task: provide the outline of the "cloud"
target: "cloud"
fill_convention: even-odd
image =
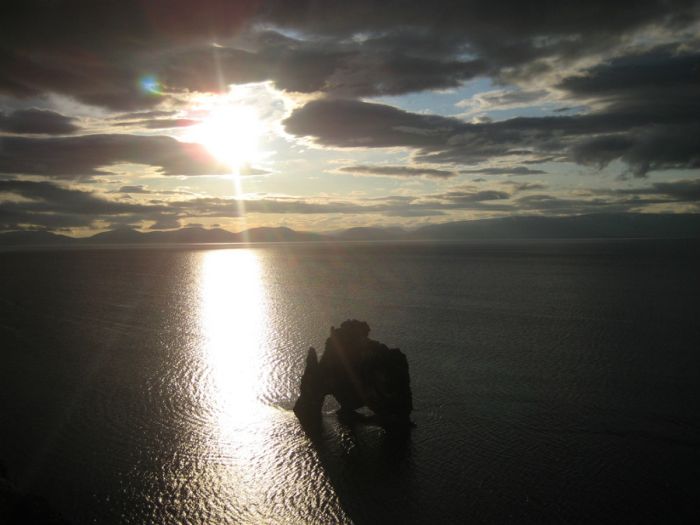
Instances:
[[[653,184],[652,190],[657,192],[658,194],[665,195],[677,201],[684,202],[700,201],[700,179],[687,179],[671,182],[658,182]]]
[[[64,187],[48,182],[39,182],[12,180],[0,180],[0,228],[5,230],[20,229],[26,225],[36,227],[59,228],[84,227],[92,225],[96,219],[126,215],[130,216],[163,212],[168,211],[161,206],[154,206],[107,200],[93,193]]]
[[[622,111],[640,111],[646,114],[651,112],[668,115],[669,113],[676,119],[697,119],[700,115],[700,104],[697,94],[700,89],[700,54],[696,52],[678,51],[676,46],[662,46],[643,53],[619,57],[592,67],[578,75],[563,79],[558,87],[579,99],[584,99],[606,105],[609,110]]]
[[[403,166],[369,165],[353,165],[351,166],[343,166],[337,170],[341,172],[351,173],[357,175],[387,177],[398,177],[402,178],[421,177],[444,179],[456,176],[456,172],[452,171],[430,168]]]
[[[147,111],[138,111],[126,113],[120,113],[114,114],[105,118],[106,121],[148,120],[152,119],[169,118],[173,118],[179,113],[174,110],[149,110]]]
[[[694,169],[700,167],[700,101],[697,95],[700,90],[700,53],[675,52],[669,45],[640,54],[618,58],[607,63],[594,66],[583,75],[567,78],[559,86],[574,96],[583,97],[603,107],[598,113],[602,117],[628,123],[624,128],[600,130],[600,134],[584,139],[572,147],[571,155],[575,161],[584,164],[603,166],[616,159],[621,159],[635,176],[644,176],[651,170],[674,169]]]
[[[292,197],[271,197],[240,199],[208,197],[173,201],[152,200],[147,202],[123,201],[112,201],[97,193],[69,188],[49,182],[6,180],[0,182],[0,229],[9,230],[30,227],[55,228],[90,227],[98,220],[112,224],[136,224],[146,221],[152,221],[164,228],[180,220],[194,218],[239,218],[244,209],[247,214],[324,215],[330,214],[359,215],[367,214],[406,217],[442,215],[449,209],[507,209],[485,202],[507,198],[508,193],[495,191],[454,191],[424,199],[415,197],[389,196],[363,202],[351,200],[298,198]],[[125,188],[135,194],[148,194],[142,187]]]
[[[691,104],[686,112],[662,112],[651,101],[637,111],[623,110],[615,106],[580,115],[536,117],[519,117],[496,122],[470,123],[454,118],[408,112],[391,106],[354,100],[323,99],[313,101],[294,111],[284,123],[287,131],[298,136],[309,137],[322,146],[346,148],[374,148],[403,147],[415,150],[414,160],[419,162],[473,164],[489,161],[517,153],[526,153],[542,156],[552,156],[586,165],[604,166],[616,159],[622,160],[636,176],[644,176],[648,171],[676,168],[695,168],[699,167],[700,136],[697,117]],[[525,174],[527,168],[516,168]]]
[[[200,121],[191,119],[145,119],[141,120],[135,120],[115,123],[114,126],[125,127],[129,127],[151,129],[171,129],[192,126],[200,123]]]
[[[107,191],[106,193],[115,194],[125,194],[129,195],[134,194],[145,194],[168,195],[193,195],[193,192],[179,189],[173,190],[164,189],[154,190],[142,185],[125,185],[116,190]]]
[[[515,1],[495,3],[484,0],[458,2],[402,3],[372,1],[349,2],[342,5],[311,1],[290,3],[282,1],[264,3],[262,19],[289,29],[330,38],[344,38],[348,40],[358,36],[362,45],[375,49],[388,48],[431,57],[476,55],[487,64],[491,74],[533,74],[557,61],[564,62],[612,48],[624,42],[628,36],[642,30],[653,28],[660,32],[664,27],[679,31],[693,23],[698,17],[698,6],[691,2],[644,1],[632,10],[625,6],[601,1],[568,4],[544,5],[534,10],[531,5]]]
[[[575,117],[519,118],[493,123],[472,124],[453,118],[407,112],[387,105],[350,100],[325,99],[313,101],[298,109],[284,122],[287,131],[295,135],[313,138],[317,143],[325,146],[349,148],[354,147],[376,148],[387,147],[405,147],[417,150],[416,159],[420,161],[474,164],[509,154],[511,150],[522,150],[525,146],[537,151],[559,151],[564,148],[560,138],[565,134],[580,134],[594,126],[579,122]]]
[[[511,195],[507,192],[494,190],[484,190],[480,191],[450,191],[439,196],[439,198],[455,203],[459,203],[463,204],[470,203],[509,199]]]
[[[522,182],[518,181],[509,180],[501,183],[510,186],[513,188],[514,192],[530,191],[537,190],[544,190],[548,186],[542,183]]]
[[[145,75],[152,74],[164,51],[174,46],[210,43],[213,35],[231,35],[246,20],[254,3],[207,0],[195,3],[177,0],[173,2],[126,0],[118,2],[80,2],[72,4],[29,0],[12,4],[11,15],[4,16],[0,28],[0,92],[18,97],[31,97],[51,92],[71,96],[85,103],[116,109],[133,109],[155,106],[163,99],[142,88],[139,81]]]
[[[481,189],[469,186],[455,187],[444,192],[421,196],[387,196],[364,200],[270,196],[242,199],[209,197],[184,199],[174,201],[152,200],[145,202],[110,200],[99,193],[70,188],[50,182],[5,180],[0,182],[0,229],[7,230],[30,228],[63,228],[92,227],[98,220],[109,224],[136,225],[151,221],[156,229],[170,229],[186,220],[201,218],[225,220],[240,217],[244,209],[247,214],[322,215],[370,215],[407,218],[416,217],[443,216],[456,212],[469,211],[499,215],[523,212],[559,215],[563,214],[637,210],[657,204],[694,203],[700,201],[700,180],[685,180],[656,184],[642,189],[599,190],[586,197],[542,193],[517,196],[517,192],[543,189],[540,184],[512,183],[513,192],[496,189]],[[128,190],[133,194],[150,193],[137,186]]]
[[[568,215],[589,213],[610,212],[621,212],[626,211],[644,204],[630,199],[624,200],[606,198],[580,199],[557,195],[545,194],[533,194],[517,198],[514,203],[516,209],[523,211],[535,211],[545,214],[561,214]]]
[[[0,180],[0,192],[16,194],[27,199],[35,205],[34,210],[78,213],[87,215],[94,214],[112,214],[149,209],[142,205],[125,204],[121,202],[107,200],[96,195],[95,193],[62,187],[53,183],[15,180]]]
[[[351,100],[325,99],[311,102],[293,112],[284,123],[287,131],[299,136],[311,137],[320,145],[345,148],[358,147],[370,148],[403,147],[417,149],[417,160],[473,164],[515,152],[522,153],[562,151],[566,148],[565,138],[598,133],[602,131],[625,129],[635,117],[620,120],[604,115],[593,115],[554,117],[519,117],[503,121],[475,124],[455,118],[413,113],[387,105]]]
[[[138,82],[146,75],[152,75],[166,93],[224,89],[226,83],[274,81],[278,88],[308,93],[318,91],[346,97],[374,96],[455,87],[477,75],[511,79],[530,78],[587,57],[613,53],[634,38],[683,32],[699,19],[697,3],[684,1],[640,0],[633,9],[621,4],[592,0],[583,4],[553,4],[536,8],[514,0],[496,5],[489,0],[417,2],[360,1],[356,2],[280,1],[230,2],[222,0],[164,1],[79,2],[72,5],[29,0],[16,4],[0,26],[0,93],[26,98],[52,92],[74,97],[82,102],[119,110],[154,107],[164,99]]]
[[[513,0],[497,3],[487,0],[416,2],[355,1],[341,2],[256,0],[252,2],[166,0],[74,3],[27,0],[16,3],[0,21],[0,172],[11,178],[25,176],[104,181],[116,170],[179,176],[229,173],[202,145],[181,142],[165,135],[182,126],[195,124],[198,113],[185,114],[183,104],[196,105],[203,99],[196,91],[227,92],[231,83],[266,82],[285,92],[283,101],[253,101],[254,107],[275,107],[275,115],[286,115],[285,130],[293,136],[264,142],[295,171],[297,145],[364,150],[363,160],[346,161],[336,172],[392,177],[450,179],[456,175],[556,175],[559,166],[547,166],[547,174],[532,163],[569,162],[600,168],[613,164],[640,178],[655,170],[700,169],[700,41],[697,36],[700,3],[682,0],[640,0],[634,7],[601,0],[579,3],[550,2],[537,6]],[[638,190],[597,193],[550,191],[538,182],[489,184],[455,188],[429,195],[352,198],[302,198],[269,196],[244,200],[201,198],[169,188],[161,191],[125,179],[99,194],[70,189],[67,185],[7,187],[2,213],[6,224],[88,224],[98,216],[107,223],[173,225],[193,217],[237,217],[242,203],[251,214],[356,214],[413,217],[473,211],[496,214],[527,212],[564,214],[603,209],[634,209],[652,204],[694,206],[694,182],[655,183]],[[415,112],[371,101],[372,97],[458,88],[470,93],[486,84],[491,88],[459,104],[480,111],[533,106],[553,112],[547,116],[467,121],[460,117],[432,115],[428,111],[457,112],[451,104],[463,95],[391,99]],[[248,188],[274,192],[290,182],[281,168],[272,178],[252,180]],[[329,154],[316,151],[303,161],[318,173]],[[84,133],[116,128],[125,133],[78,135]],[[211,181],[199,190],[229,191]],[[411,160],[403,167],[394,159],[408,151]],[[554,100],[571,111],[556,111],[547,103]],[[261,175],[267,172],[249,166],[244,174]],[[81,202],[90,213],[83,213],[72,204]],[[406,151],[366,151],[383,148]]]
[[[470,113],[509,109],[530,106],[543,103],[549,92],[546,90],[497,90],[479,93],[474,95],[469,99],[462,100],[457,103],[457,107],[467,108]]]
[[[681,126],[652,125],[631,130],[625,133],[602,135],[581,141],[572,147],[572,159],[581,164],[604,166],[616,159],[624,161],[635,176],[642,177],[652,170],[681,169],[700,169],[700,123]]]
[[[137,194],[149,194],[153,192],[149,190],[142,185],[126,185],[128,186],[123,186],[119,188],[118,193]]]
[[[248,164],[247,164],[240,167],[239,171],[239,175],[249,177],[256,176],[269,175],[271,172],[264,169],[254,167]]]
[[[481,60],[461,60],[451,57],[428,57],[410,55],[410,47],[386,48],[375,41],[359,43],[324,39],[294,39],[273,31],[248,32],[238,41],[226,46],[212,47],[196,47],[167,54],[158,73],[165,85],[178,89],[192,89],[202,91],[219,91],[223,85],[234,83],[251,83],[272,80],[278,89],[303,93],[323,92],[338,97],[358,97],[402,94],[419,91],[457,87],[465,81],[487,72]]]
[[[33,108],[28,109],[16,110],[8,114],[0,112],[0,131],[16,134],[41,134],[58,135],[74,133],[80,128],[74,123],[75,119],[60,114],[52,111]]]
[[[49,138],[0,137],[0,173],[15,174],[38,175],[51,177],[76,178],[105,174],[104,168],[121,163],[145,164],[158,168],[166,175],[192,175],[225,174],[231,171],[227,167],[222,165],[200,144],[184,143],[167,136],[144,136],[112,134],[113,135],[88,135],[73,137]]]
[[[246,213],[281,214],[331,214],[335,213],[348,214],[379,213],[386,209],[383,204],[364,205],[353,201],[347,201],[268,197],[256,199],[237,199],[209,197],[168,203],[171,209],[188,216],[203,217],[239,217],[244,209]]]
[[[491,167],[469,170],[461,170],[460,174],[475,174],[498,175],[533,175],[546,174],[547,172],[541,170],[528,168],[524,166],[513,166],[511,167]]]
[[[324,99],[313,101],[296,110],[284,122],[286,130],[294,135],[312,137],[318,143],[326,146],[375,148],[386,147],[409,147],[427,149],[444,147],[450,136],[465,128],[466,124],[456,119],[407,112],[388,105],[344,99]]]
[[[591,190],[592,194],[613,195],[627,195],[636,197],[644,195],[649,195],[661,197],[677,202],[696,202],[700,201],[700,179],[684,179],[668,182],[656,182],[649,186],[640,188],[608,189],[601,189]]]

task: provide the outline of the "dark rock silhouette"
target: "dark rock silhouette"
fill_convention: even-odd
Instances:
[[[412,397],[407,358],[399,349],[390,349],[385,345],[368,337],[370,329],[366,322],[355,320],[347,320],[338,328],[332,327],[330,337],[326,340],[324,353],[319,360],[313,347],[309,349],[306,360],[306,367],[300,383],[300,396],[294,407],[294,412],[307,430],[315,431],[320,428],[321,410],[325,396],[329,394],[335,397],[341,406],[339,416],[344,417],[354,416],[356,409],[367,406],[374,413],[379,423],[387,428],[406,428],[411,426]]]

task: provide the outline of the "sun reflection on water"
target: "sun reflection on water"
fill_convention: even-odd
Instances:
[[[258,396],[262,391],[266,376],[263,361],[266,324],[266,302],[258,255],[252,250],[234,249],[208,251],[203,254],[201,281],[200,319],[204,337],[203,350],[211,381],[210,392],[212,407],[219,419],[218,424],[224,431],[229,425],[238,426],[259,407]]]
[[[279,399],[280,385],[273,379],[284,359],[293,359],[293,354],[286,355],[281,348],[270,349],[276,329],[260,251],[247,249],[202,251],[200,260],[199,319],[202,340],[200,358],[204,373],[200,385],[203,392],[205,419],[210,425],[204,453],[207,458],[207,482],[201,485],[204,508],[217,511],[218,518],[206,522],[233,523],[276,523],[347,522],[337,497],[309,441],[291,411],[270,404],[269,399]]]

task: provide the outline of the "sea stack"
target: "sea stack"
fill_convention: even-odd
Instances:
[[[368,337],[370,329],[366,322],[355,320],[347,320],[338,328],[332,327],[330,336],[326,341],[323,354],[319,360],[314,348],[309,349],[306,360],[306,366],[300,383],[300,395],[294,407],[294,412],[307,430],[316,430],[320,427],[321,409],[325,396],[330,394],[340,403],[340,413],[347,415],[362,407],[368,407],[377,417],[379,423],[388,428],[411,426],[410,415],[413,408],[408,363],[405,355],[397,348],[390,349],[385,345]]]

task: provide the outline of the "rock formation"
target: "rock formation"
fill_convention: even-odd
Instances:
[[[364,406],[372,410],[381,424],[387,427],[406,426],[411,425],[409,417],[412,407],[412,398],[407,358],[399,349],[390,349],[385,345],[368,337],[370,330],[368,323],[355,320],[347,320],[338,328],[332,327],[330,336],[326,341],[324,353],[319,360],[313,347],[309,349],[306,360],[306,367],[300,383],[300,396],[294,407],[295,413],[306,429],[317,429],[320,423],[321,409],[325,396],[330,394],[340,403],[340,414],[347,415]]]

